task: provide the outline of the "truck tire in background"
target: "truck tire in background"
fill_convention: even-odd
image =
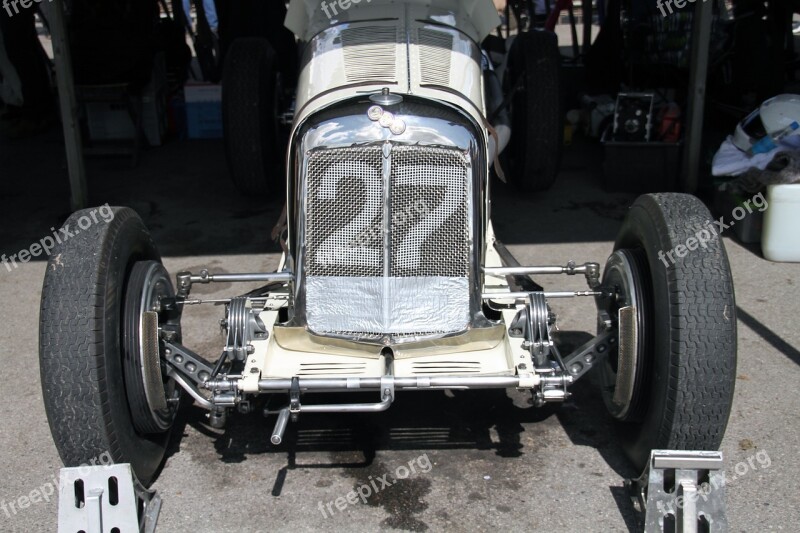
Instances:
[[[280,94],[279,77],[275,67],[276,52],[265,38],[242,38],[233,42],[226,55],[222,85],[223,130],[227,160],[233,183],[242,193],[250,195],[264,195],[280,191],[284,182],[282,145],[277,117]]]
[[[547,31],[532,30],[518,35],[511,46],[506,75],[506,90],[517,89],[511,97],[511,137],[509,147],[510,172],[509,181],[523,192],[549,190],[558,175],[563,150],[564,112],[561,78],[561,61],[556,35]]]

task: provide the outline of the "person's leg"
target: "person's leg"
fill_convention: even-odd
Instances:
[[[211,30],[216,33],[218,30],[218,18],[216,9],[215,0],[203,0],[203,5],[207,22]]]
[[[545,24],[545,30],[553,32],[558,22],[559,17],[562,10],[567,9],[572,5],[572,0],[557,0],[556,4],[554,8],[551,12]]]
[[[53,101],[48,70],[47,57],[39,41],[35,25],[34,9],[21,9],[12,17],[0,12],[0,32],[5,43],[5,53],[17,76],[22,97],[21,106],[6,114],[0,122],[0,134],[4,137],[19,138],[37,134],[47,129],[54,115],[55,106]]]
[[[21,107],[23,103],[23,99],[21,81],[16,69],[9,59],[7,54],[1,25],[0,26],[0,99],[7,105]]]
[[[5,50],[8,59],[15,69],[20,81],[24,109],[29,112],[44,115],[52,110],[53,103],[45,55],[43,51],[36,31],[34,9],[22,9],[12,17],[7,17],[5,13],[0,13],[3,37],[5,41]]]
[[[189,27],[192,27],[191,8],[190,0],[183,0],[183,10]]]

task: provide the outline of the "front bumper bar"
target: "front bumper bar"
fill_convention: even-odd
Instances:
[[[387,358],[385,362],[385,374],[379,378],[322,378],[264,379],[259,381],[259,392],[285,392],[289,394],[290,404],[276,411],[270,411],[265,414],[278,414],[270,440],[273,445],[281,444],[289,419],[295,420],[301,413],[373,413],[386,411],[394,401],[396,390],[474,389],[481,388],[531,388],[543,383],[565,386],[572,381],[570,376],[565,377],[532,375],[528,377],[522,376],[464,376],[414,377],[394,378],[393,359]],[[381,401],[374,403],[361,403],[304,405],[300,404],[300,393],[305,392],[328,392],[371,391],[376,390],[381,391]],[[235,382],[222,380],[205,383],[206,388],[219,390],[221,385],[228,393],[235,389]]]
[[[466,389],[523,388],[533,388],[544,382],[550,382],[550,377],[531,374],[519,376],[430,376],[392,378],[395,390],[421,390]],[[373,377],[363,378],[301,378],[297,381],[301,392],[352,392],[381,390],[381,383],[384,378]],[[259,392],[265,393],[290,392],[292,388],[292,379],[263,379],[258,382]],[[221,392],[236,390],[236,380],[213,380],[205,383],[204,388]]]

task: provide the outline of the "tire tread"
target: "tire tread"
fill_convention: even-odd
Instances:
[[[657,269],[653,276],[665,275],[669,303],[668,310],[669,334],[667,348],[669,363],[666,401],[660,418],[653,448],[712,450],[718,449],[724,435],[732,405],[736,367],[736,308],[733,283],[728,260],[721,238],[715,235],[707,242],[707,248],[699,247],[672,262],[667,259],[668,267],[657,259],[657,250],[647,250],[650,266]],[[712,217],[706,208],[695,196],[673,193],[658,193],[641,196],[633,205],[621,235],[626,234],[626,226],[641,224],[642,220],[635,211],[651,222],[663,252],[672,251],[703,229],[708,229]],[[626,247],[632,243],[617,241],[617,248]],[[654,305],[664,305],[656,300]]]
[[[129,462],[120,444],[118,422],[113,415],[109,387],[124,387],[124,383],[109,383],[105,359],[108,352],[113,353],[119,347],[105,346],[106,322],[111,317],[106,305],[113,275],[110,262],[118,241],[134,232],[144,245],[139,251],[152,258],[159,259],[148,232],[136,213],[126,208],[113,208],[114,217],[109,223],[99,222],[78,231],[74,237],[57,245],[49,258],[43,284],[39,323],[40,374],[45,408],[52,435],[65,466],[77,466],[100,458],[106,452],[116,462]],[[75,212],[65,223],[73,230],[77,228],[77,221],[90,210]]]

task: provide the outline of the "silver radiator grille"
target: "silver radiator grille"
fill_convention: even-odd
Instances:
[[[466,154],[456,149],[411,145],[393,145],[389,159],[384,159],[382,145],[312,150],[307,159],[305,211],[304,263],[307,323],[312,331],[364,338],[374,335],[391,335],[399,339],[462,331],[469,323],[469,279],[470,265],[469,194],[470,160]]]

